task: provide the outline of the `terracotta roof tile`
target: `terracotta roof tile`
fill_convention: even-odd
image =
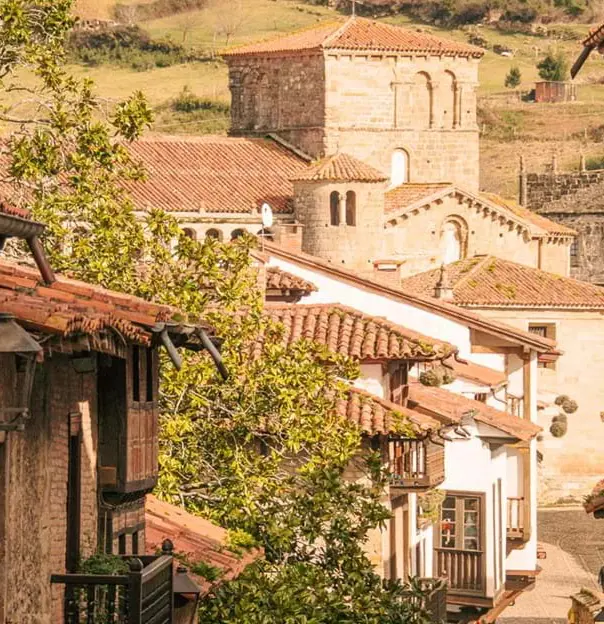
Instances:
[[[411,383],[409,389],[408,406],[417,411],[426,411],[431,417],[439,417],[445,421],[459,423],[466,413],[471,412],[475,421],[483,424],[492,426],[523,441],[530,440],[542,430],[539,426],[527,420],[513,416],[483,403],[452,392],[442,388],[425,386],[420,383]]]
[[[317,287],[309,281],[283,270],[278,267],[272,266],[266,268],[266,290],[291,291],[301,292],[305,295],[317,291]]]
[[[148,172],[147,181],[128,182],[126,186],[138,210],[157,208],[172,212],[243,213],[259,212],[263,203],[268,203],[276,214],[292,212],[293,185],[289,179],[308,165],[305,160],[271,140],[265,139],[210,136],[206,137],[145,139],[131,145],[131,153],[143,163]]]
[[[526,208],[511,200],[505,199],[497,195],[489,193],[482,193],[481,196],[496,204],[509,210],[522,219],[528,221],[546,232],[552,235],[573,236],[577,234],[576,231],[563,225],[546,218]]]
[[[83,335],[95,338],[93,344],[98,345],[115,336],[115,343],[122,345],[125,339],[138,344],[149,345],[151,338],[151,330],[156,323],[169,321],[175,311],[170,307],[149,302],[145,300],[60,276],[50,285],[42,284],[37,269],[2,261],[0,265],[0,312],[13,314],[19,322],[30,328],[62,338],[74,339]],[[47,342],[48,349],[52,347],[53,342]]]
[[[403,423],[409,423],[417,434],[431,430],[438,430],[442,425],[436,420],[426,415],[408,408],[395,404],[356,387],[352,387],[346,398],[338,400],[337,406],[338,412],[352,422],[360,427],[363,432],[369,435],[401,433]]]
[[[455,56],[479,58],[484,55],[484,50],[471,45],[437,37],[431,34],[406,29],[385,23],[358,17],[353,17],[344,22],[321,24],[313,28],[293,33],[266,41],[239,46],[223,52],[225,56],[259,55],[329,50],[374,51],[409,53],[424,53],[440,56]]]
[[[398,186],[388,191],[385,197],[385,209],[386,213],[399,212],[406,207],[410,206],[422,200],[429,201],[431,197],[439,194],[448,189],[454,190],[454,185],[444,182],[442,183],[406,183]]]
[[[589,34],[587,38],[583,42],[583,46],[591,46],[595,47],[601,44],[604,40],[604,23],[591,29]]]
[[[585,282],[561,276],[492,256],[482,256],[462,260],[445,266],[447,279],[453,290],[453,302],[461,306],[490,307],[511,307],[588,308],[604,309],[604,288]],[[406,290],[424,295],[433,296],[434,288],[440,276],[440,268],[406,278],[402,281],[402,285]]]
[[[206,594],[214,587],[225,581],[233,580],[250,564],[262,556],[262,552],[256,549],[240,555],[229,550],[227,546],[227,531],[205,519],[194,515],[181,508],[159,500],[154,495],[147,495],[145,507],[145,548],[147,553],[154,553],[161,548],[164,539],[170,539],[174,545],[174,552],[184,557],[189,564],[203,563],[216,569],[219,577],[214,581],[209,581],[188,571],[202,589],[202,593]]]
[[[492,388],[497,388],[507,383],[507,375],[503,372],[468,361],[451,360],[446,363],[452,366],[453,370],[457,376],[467,380],[477,382],[482,385],[488,386]]]
[[[386,180],[387,176],[369,165],[345,153],[338,153],[311,164],[308,168],[298,171],[291,179],[294,181],[348,181],[371,182],[382,182]]]
[[[15,217],[18,217],[22,219],[30,219],[31,217],[29,210],[22,208],[17,207],[10,204],[4,201],[0,201],[0,213]]]
[[[285,328],[283,341],[289,343],[302,339],[313,340],[326,346],[330,351],[361,360],[396,359],[434,360],[446,357],[456,351],[456,348],[448,343],[430,338],[381,318],[366,315],[352,308],[336,304],[309,305],[301,304],[267,304],[265,312],[272,320],[282,323]]]

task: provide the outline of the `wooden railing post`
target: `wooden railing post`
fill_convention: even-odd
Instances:
[[[142,586],[143,564],[141,560],[137,558],[133,558],[129,563],[130,569],[129,575],[128,602],[128,624],[142,624],[141,616],[142,608]]]

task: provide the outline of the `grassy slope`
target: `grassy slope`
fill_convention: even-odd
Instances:
[[[482,139],[482,179],[484,188],[510,195],[515,195],[518,154],[523,153],[527,158],[530,169],[551,160],[552,153],[558,153],[560,165],[577,166],[580,151],[588,155],[604,154],[604,146],[592,138],[594,129],[604,124],[604,85],[592,84],[598,76],[604,79],[604,61],[595,55],[582,70],[579,92],[580,102],[572,105],[540,105],[520,102],[514,92],[507,91],[503,86],[505,75],[514,64],[522,71],[522,90],[529,90],[537,77],[536,58],[551,49],[562,49],[571,60],[580,52],[580,41],[557,41],[521,34],[502,34],[487,26],[476,29],[491,45],[498,44],[507,46],[516,52],[513,60],[487,51],[480,67],[480,96]],[[140,72],[104,67],[87,69],[77,68],[77,72],[94,78],[102,96],[119,98],[136,89],[142,89],[160,110],[154,131],[167,133],[216,131],[212,121],[178,118],[168,112],[166,102],[173,98],[187,85],[198,95],[228,102],[227,72],[224,65],[217,61]],[[304,27],[337,17],[336,13],[324,7],[309,6],[294,0],[241,0],[241,25],[230,41],[230,45],[258,39]],[[156,37],[170,37],[198,49],[219,49],[225,45],[225,36],[214,36],[218,13],[216,9],[208,9],[151,21],[142,25]],[[468,32],[463,30],[444,30],[422,25],[421,29],[465,42]],[[111,0],[78,0],[79,4],[94,6],[96,11],[110,12]],[[417,27],[403,15],[386,20],[407,27]],[[574,29],[580,37],[588,31],[588,25],[573,25]],[[236,4],[238,0],[222,0],[216,5],[224,11],[227,5]]]

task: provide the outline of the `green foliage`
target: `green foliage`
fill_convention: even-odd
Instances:
[[[119,556],[102,552],[97,552],[80,563],[78,567],[78,572],[82,574],[113,575],[124,575],[129,573],[129,567],[127,561]]]
[[[567,432],[567,424],[560,421],[556,421],[551,424],[550,428],[550,432],[553,437],[559,438],[564,436]]]
[[[181,372],[168,365],[162,367],[159,496],[224,525],[231,537],[262,546],[266,559],[205,603],[203,617],[214,622],[278,624],[287,621],[365,623],[424,622],[425,616],[418,600],[409,600],[409,593],[420,589],[394,584],[385,587],[364,552],[364,543],[390,516],[382,503],[387,476],[378,454],[361,449],[361,430],[339,415],[335,404],[358,374],[357,364],[309,341],[282,344],[283,327],[272,323],[262,314],[263,300],[249,252],[256,242],[248,235],[226,245],[208,238],[202,244],[187,237],[172,217],[152,210],[139,222],[123,183],[143,177],[141,167],[129,157],[128,146],[152,119],[143,95],[137,94],[106,112],[95,97],[92,82],[76,80],[65,71],[65,41],[71,22],[69,1],[39,0],[34,10],[27,0],[8,0],[0,6],[0,59],[4,78],[27,68],[38,80],[30,92],[39,105],[32,118],[16,120],[17,127],[6,143],[14,189],[24,191],[35,217],[49,224],[42,243],[56,269],[84,280],[180,308],[189,320],[205,318],[223,340],[222,355],[231,377],[225,384],[205,351],[185,354]],[[352,464],[366,475],[365,480],[350,482],[345,473]],[[16,77],[10,88],[22,88]]]
[[[419,519],[422,524],[433,524],[439,521],[441,506],[447,494],[442,490],[436,489],[432,489],[425,493],[418,496],[419,515]]]
[[[516,88],[520,85],[521,81],[521,74],[520,70],[517,66],[513,66],[508,73],[505,78],[505,86],[508,88]]]
[[[572,414],[576,412],[578,408],[578,405],[576,401],[569,399],[562,404],[562,409],[568,414]]]
[[[604,169],[604,156],[598,156],[594,157],[586,158],[586,170],[600,170]]]
[[[441,365],[438,366],[434,366],[423,372],[419,375],[419,380],[423,385],[436,387],[449,384],[456,380],[456,376],[452,369]]]
[[[195,10],[203,8],[207,5],[207,0],[152,0],[151,2],[145,3],[120,3],[116,4],[114,11],[116,18],[120,21],[127,21],[132,18],[133,9],[131,5],[135,4],[134,13],[135,20],[142,21],[156,19],[176,14]]]
[[[562,52],[555,54],[550,52],[545,58],[540,61],[537,65],[539,76],[542,80],[549,81],[562,81],[566,80],[568,72],[568,61]]]
[[[185,85],[183,89],[175,99],[172,104],[173,110],[178,112],[191,113],[197,111],[210,111],[215,114],[229,114],[230,108],[227,104],[218,102],[197,96],[193,93],[188,85]]]

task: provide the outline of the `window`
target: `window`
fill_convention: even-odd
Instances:
[[[184,228],[183,233],[184,231],[185,236],[193,240],[196,240],[196,231],[191,228]]]
[[[488,402],[487,401],[488,396],[487,393],[476,393],[474,396],[474,400],[484,403]]]
[[[407,152],[402,149],[397,149],[392,153],[391,164],[391,186],[395,187],[408,182],[409,180],[409,158]]]
[[[356,226],[356,195],[354,191],[348,191],[346,194],[346,224],[349,226]]]
[[[118,554],[121,555],[125,555],[126,553],[126,535],[123,533],[118,536]]]
[[[570,247],[570,264],[571,268],[575,268],[580,266],[580,261],[578,251],[578,240],[574,239]]]
[[[441,239],[442,259],[443,263],[448,264],[459,260],[465,257],[465,250],[467,234],[467,229],[464,222],[457,218],[447,219],[443,224],[441,230]]]
[[[340,200],[338,191],[333,191],[330,195],[330,224],[333,226],[338,226],[340,221],[339,218],[339,204]]]
[[[554,323],[541,323],[533,324],[529,323],[529,332],[537,335],[543,338],[554,340],[556,340],[556,327]],[[556,362],[549,362],[538,360],[538,367],[555,370],[556,366]]]
[[[481,539],[481,500],[480,496],[464,495],[448,495],[443,502],[441,510],[440,543],[440,548],[470,551],[478,551],[482,548]]]
[[[222,241],[222,233],[220,230],[212,228],[206,231],[205,236],[207,238],[211,238],[220,241]]]
[[[245,234],[245,231],[242,229],[236,229],[231,232],[231,240],[235,240],[238,238],[239,238]]]
[[[132,535],[132,554],[135,555],[139,554],[139,533],[138,531],[134,531]]]

